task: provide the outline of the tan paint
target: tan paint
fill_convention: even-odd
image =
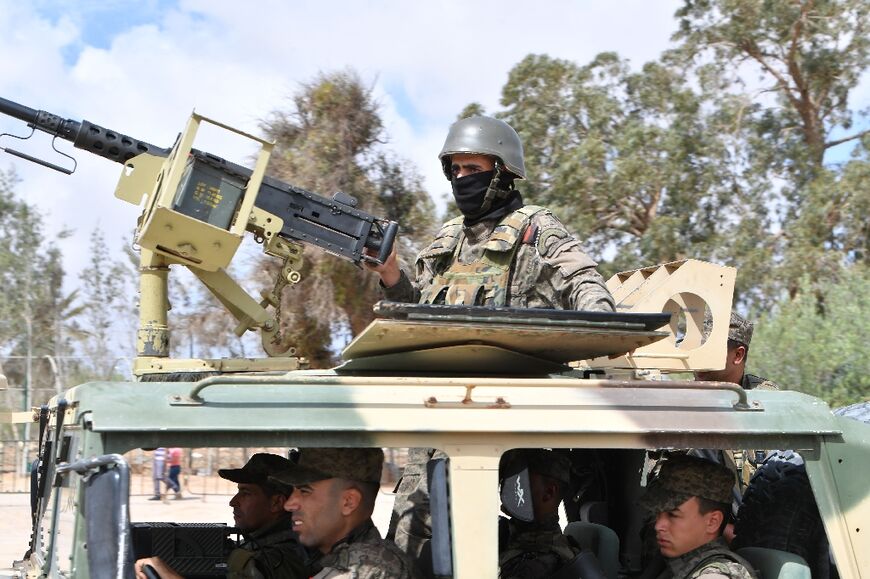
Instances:
[[[619,312],[672,312],[669,338],[639,347],[626,355],[615,358],[601,357],[586,361],[585,365],[592,368],[634,368],[682,371],[724,368],[725,363],[726,341],[737,269],[691,259],[619,273],[608,280],[607,285],[614,297]],[[705,341],[702,334],[706,304],[713,316],[713,326],[711,334]],[[677,319],[681,313],[685,317],[686,334],[680,345],[676,345]]]
[[[273,143],[193,113],[184,131],[164,164],[151,196],[141,218],[136,237],[137,242],[144,248],[152,250],[180,263],[208,271],[214,271],[228,266],[242,240],[273,147]],[[203,122],[219,127],[256,142],[260,148],[254,168],[235,216],[228,231],[178,212],[174,208],[175,199],[182,180],[198,129]],[[125,199],[135,199],[138,189],[132,189],[133,185],[142,188],[140,180],[127,183],[124,176],[115,193]],[[148,168],[153,168],[149,159]]]
[[[165,358],[169,356],[170,346],[170,339],[167,314],[169,308],[168,293],[168,281],[169,267],[167,261],[164,257],[142,247],[140,254],[140,265],[139,328],[137,332],[137,357],[144,356]]]

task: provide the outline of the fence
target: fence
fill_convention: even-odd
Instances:
[[[188,496],[233,495],[236,491],[236,484],[219,477],[217,471],[224,468],[241,468],[252,454],[259,452],[269,452],[283,456],[287,455],[287,448],[208,448],[183,449],[182,468],[180,479],[183,493]],[[30,475],[23,467],[26,451],[28,467],[36,459],[37,442],[32,441],[25,445],[24,440],[0,440],[0,493],[30,493]],[[135,448],[124,455],[130,466],[131,477],[130,496],[154,494],[153,473],[153,452]],[[407,454],[405,449],[385,449],[385,465],[382,484],[392,484],[397,480]]]

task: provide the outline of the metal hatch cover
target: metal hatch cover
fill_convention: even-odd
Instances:
[[[572,369],[567,365],[495,346],[480,344],[462,344],[354,358],[333,369],[339,374],[350,373],[392,372],[404,374],[418,374],[509,375],[516,377],[545,375],[568,372]]]
[[[352,361],[340,366],[342,370],[455,373],[466,372],[495,374],[514,373],[543,373],[557,371],[567,362],[602,356],[619,355],[667,337],[670,332],[655,330],[669,322],[670,314],[607,313],[554,310],[431,305],[379,302],[375,307],[375,314],[390,317],[376,319],[343,350],[342,359]]]

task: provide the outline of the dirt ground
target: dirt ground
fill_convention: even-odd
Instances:
[[[203,522],[232,524],[231,510],[228,505],[232,493],[202,495],[184,491],[182,500],[171,499],[165,502],[148,500],[151,494],[137,494],[140,488],[150,489],[150,481],[133,480],[130,511],[132,522]],[[20,559],[28,547],[31,527],[29,497],[26,493],[0,493],[0,569],[10,568],[14,560]],[[388,526],[393,502],[392,485],[384,485],[381,490],[376,505],[373,519],[383,536]],[[61,568],[65,570],[71,543],[71,518],[67,506],[61,505],[61,531],[58,560]]]

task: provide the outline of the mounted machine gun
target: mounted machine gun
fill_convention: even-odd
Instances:
[[[356,199],[340,191],[329,199],[264,175],[274,144],[194,113],[171,149],[161,148],[84,120],[76,121],[0,98],[0,112],[26,122],[32,133],[26,137],[3,135],[26,140],[38,130],[71,142],[76,147],[125,165],[114,195],[130,203],[143,206],[134,240],[140,247],[140,317],[134,373],[140,375],[154,372],[271,369],[289,370],[300,366],[297,358],[285,358],[283,363],[239,361],[168,360],[169,343],[167,278],[170,264],[180,264],[191,270],[239,322],[234,331],[240,336],[249,329],[260,330],[263,347],[268,356],[294,355],[295,350],[281,337],[278,313],[282,291],[285,285],[299,282],[302,244],[310,244],[356,264],[365,261],[381,263],[390,255],[399,224],[358,210]],[[250,296],[226,272],[246,232],[251,232],[267,254],[284,260],[273,290],[263,292],[259,301]],[[254,141],[260,147],[252,170],[207,152],[192,148],[195,137],[203,122]],[[54,150],[74,161],[70,169],[7,147],[0,150],[69,175],[75,170],[75,160],[59,151],[53,143]]]

